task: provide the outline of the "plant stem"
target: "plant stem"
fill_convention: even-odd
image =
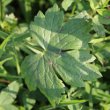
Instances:
[[[3,10],[4,12],[3,7],[4,9],[3,5],[3,1],[1,0],[0,0],[0,21],[4,20],[3,19],[4,14]]]
[[[10,82],[10,81],[2,79],[0,79],[0,83],[2,83],[9,84]]]
[[[64,106],[77,104],[86,102],[86,100],[69,100],[61,102],[55,107],[64,107]],[[40,107],[39,110],[51,110],[56,108],[51,105],[46,105],[48,106]]]
[[[0,77],[3,78],[9,78],[18,79],[22,79],[24,77],[20,76],[12,75],[8,75],[0,74]]]
[[[2,19],[2,0],[0,0],[0,22]]]
[[[90,92],[89,97],[89,104],[90,110],[93,110],[93,103],[92,94],[93,88],[93,84],[91,84]]]
[[[99,43],[105,41],[110,40],[110,36],[106,37],[95,39],[93,39],[89,42],[93,44]]]

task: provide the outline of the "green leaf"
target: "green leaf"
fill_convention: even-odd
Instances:
[[[5,39],[8,35],[8,34],[2,31],[0,31],[0,38]]]
[[[100,72],[99,74],[98,70],[94,65],[90,64],[85,64],[80,61],[72,56],[72,53],[74,56],[74,52],[72,51],[70,52],[66,53],[68,54],[63,54],[62,56],[57,59],[57,66],[56,70],[57,70],[59,74],[66,83],[73,86],[80,87],[84,86],[84,84],[83,80],[86,80],[93,81],[100,76]],[[69,65],[68,67],[66,66]],[[71,65],[70,63],[71,61]]]
[[[27,97],[24,97],[25,102],[24,103],[25,108],[28,108],[28,110],[32,110],[33,107],[35,103],[35,100]]]
[[[3,105],[12,104],[14,101],[18,92],[20,86],[18,82],[15,81],[13,82],[12,83],[8,85],[8,87],[3,90],[2,91],[0,94],[0,105]]]
[[[3,5],[6,6],[12,2],[12,0],[2,0]]]
[[[0,20],[3,20],[5,16],[5,13],[6,9],[5,11],[6,6],[12,2],[12,0],[0,0]]]
[[[104,24],[110,24],[110,10],[104,9],[97,9],[98,14],[99,14],[98,18],[101,23]]]
[[[13,105],[12,104],[16,98],[17,94],[19,90],[20,86],[18,82],[15,81],[11,83],[8,85],[8,87],[1,91],[0,96],[0,110],[3,110],[1,109],[6,110],[10,110],[8,109],[13,110],[19,110]]]
[[[35,97],[36,96],[32,94],[34,94],[32,91],[31,95],[29,92],[25,91],[21,91],[19,97],[21,103],[23,103],[24,108],[29,110],[33,110],[32,109],[36,102]]]
[[[109,0],[89,0],[91,8],[95,11],[99,8],[101,8],[105,7],[105,4],[107,4]]]
[[[97,32],[98,36],[101,36],[99,37],[105,36],[106,29],[104,27],[99,20],[99,19],[98,15],[97,15],[93,17],[93,27],[95,32]]]
[[[75,0],[63,0],[62,4],[62,8],[63,7],[65,11],[69,8],[74,1]]]
[[[9,35],[0,45],[0,58],[2,56],[5,50],[7,43],[11,40],[9,39],[13,36],[11,35]]]
[[[46,95],[51,103],[54,104],[56,100],[59,102],[59,98],[61,97],[61,93],[65,92],[64,91],[64,85],[60,79],[59,79],[55,73],[55,72],[51,64],[51,61],[49,63],[50,56],[49,58],[50,54],[48,54],[44,56],[43,56],[39,54],[40,55],[31,55],[26,58],[22,65],[27,64],[27,65],[22,67],[24,73],[28,66],[29,69],[30,67],[29,72],[26,71],[25,78],[26,83],[30,90],[35,90],[37,86],[42,92],[42,93]],[[33,80],[32,78],[31,80],[32,76],[30,73],[33,73]],[[33,68],[30,68],[31,66]],[[37,74],[37,78],[36,76]]]
[[[37,88],[39,88],[41,92],[45,95],[53,106],[58,103],[60,102],[63,93],[65,93],[65,89],[66,87],[65,83],[71,86],[80,87],[84,86],[84,81],[87,80],[93,81],[100,77],[101,77],[101,75],[96,66],[90,63],[94,61],[93,57],[90,53],[88,43],[90,41],[90,37],[89,32],[91,28],[91,23],[88,19],[80,18],[73,18],[67,22],[63,24],[64,17],[63,12],[60,11],[57,5],[53,5],[55,6],[47,11],[45,15],[41,12],[40,11],[36,17],[35,16],[34,22],[32,22],[30,27],[32,36],[33,37],[35,38],[39,45],[42,49],[40,53],[36,53],[38,52],[32,50],[32,46],[30,44],[30,48],[34,53],[26,57],[21,66],[22,67],[22,71],[24,75],[25,81],[27,85],[30,90],[34,90]]]
[[[12,105],[0,105],[0,110],[18,110],[18,108]]]
[[[21,11],[23,14],[25,18],[26,22],[30,22],[31,18],[31,17],[32,11],[31,13],[32,9],[32,5],[31,7],[32,3],[32,0],[31,1],[29,0],[18,0],[20,7],[22,11]]]

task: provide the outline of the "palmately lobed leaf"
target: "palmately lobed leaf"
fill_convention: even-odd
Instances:
[[[25,81],[27,85],[30,90],[34,90],[37,88],[39,88],[41,92],[45,95],[53,106],[57,103],[59,103],[61,99],[63,93],[65,93],[65,89],[66,87],[65,83],[71,86],[79,87],[83,87],[84,85],[84,81],[87,80],[94,81],[101,76],[100,72],[98,70],[95,65],[91,64],[94,60],[96,58],[92,56],[90,53],[88,43],[90,41],[90,37],[89,32],[91,28],[91,24],[88,19],[80,18],[73,18],[67,22],[63,22],[64,20],[64,16],[62,11],[60,11],[57,5],[54,5],[54,7],[48,10],[45,14],[45,15],[41,12],[40,11],[36,17],[35,16],[34,22],[31,23],[30,28],[32,36],[33,37],[34,37],[43,50],[40,54],[34,53],[26,57],[21,66],[22,66],[22,71],[24,75]]]

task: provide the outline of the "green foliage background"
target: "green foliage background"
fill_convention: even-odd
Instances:
[[[0,0],[0,110],[110,110],[110,55],[110,0]]]

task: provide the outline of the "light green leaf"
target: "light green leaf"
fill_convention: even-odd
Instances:
[[[0,110],[18,110],[18,108],[12,105],[0,105]]]
[[[65,87],[66,87],[65,83],[71,86],[80,87],[84,86],[84,81],[87,80],[93,81],[100,77],[101,77],[101,75],[96,66],[90,63],[94,61],[95,58],[90,54],[88,43],[90,41],[90,37],[89,32],[91,28],[91,23],[88,19],[80,18],[73,18],[67,22],[63,24],[64,17],[63,13],[60,11],[57,5],[53,5],[55,6],[47,11],[45,15],[41,12],[40,11],[36,17],[35,16],[34,22],[32,22],[30,27],[32,36],[33,37],[35,38],[39,45],[42,49],[40,53],[38,55],[35,50],[34,53],[26,57],[21,66],[22,68],[22,72],[24,75],[25,81],[27,85],[30,90],[34,90],[37,88],[39,88],[41,92],[45,95],[53,106],[55,106],[55,104],[59,103],[61,99],[63,93],[65,93]],[[31,50],[32,50],[32,46],[30,45]]]
[[[91,8],[95,11],[97,10],[95,9],[102,8],[106,5],[104,4],[107,4],[109,0],[89,0]]]
[[[27,101],[23,103],[25,103],[24,107],[25,105],[25,109],[28,108],[28,110],[32,110],[33,107],[35,103],[35,100],[30,98],[26,97],[25,101]]]
[[[62,8],[63,7],[65,11],[69,8],[74,1],[75,0],[63,0],[62,4]]]
[[[8,85],[8,87],[1,91],[0,96],[0,105],[8,105],[13,103],[15,99],[18,92],[20,86],[18,82],[15,81],[13,82],[12,83]]]
[[[12,0],[2,0],[3,6],[6,6],[12,2]]]
[[[12,104],[14,101],[16,97],[20,87],[20,84],[18,82],[14,81],[15,82],[10,83],[7,88],[3,89],[0,94],[0,110],[18,110],[17,107],[16,107],[13,105]]]

